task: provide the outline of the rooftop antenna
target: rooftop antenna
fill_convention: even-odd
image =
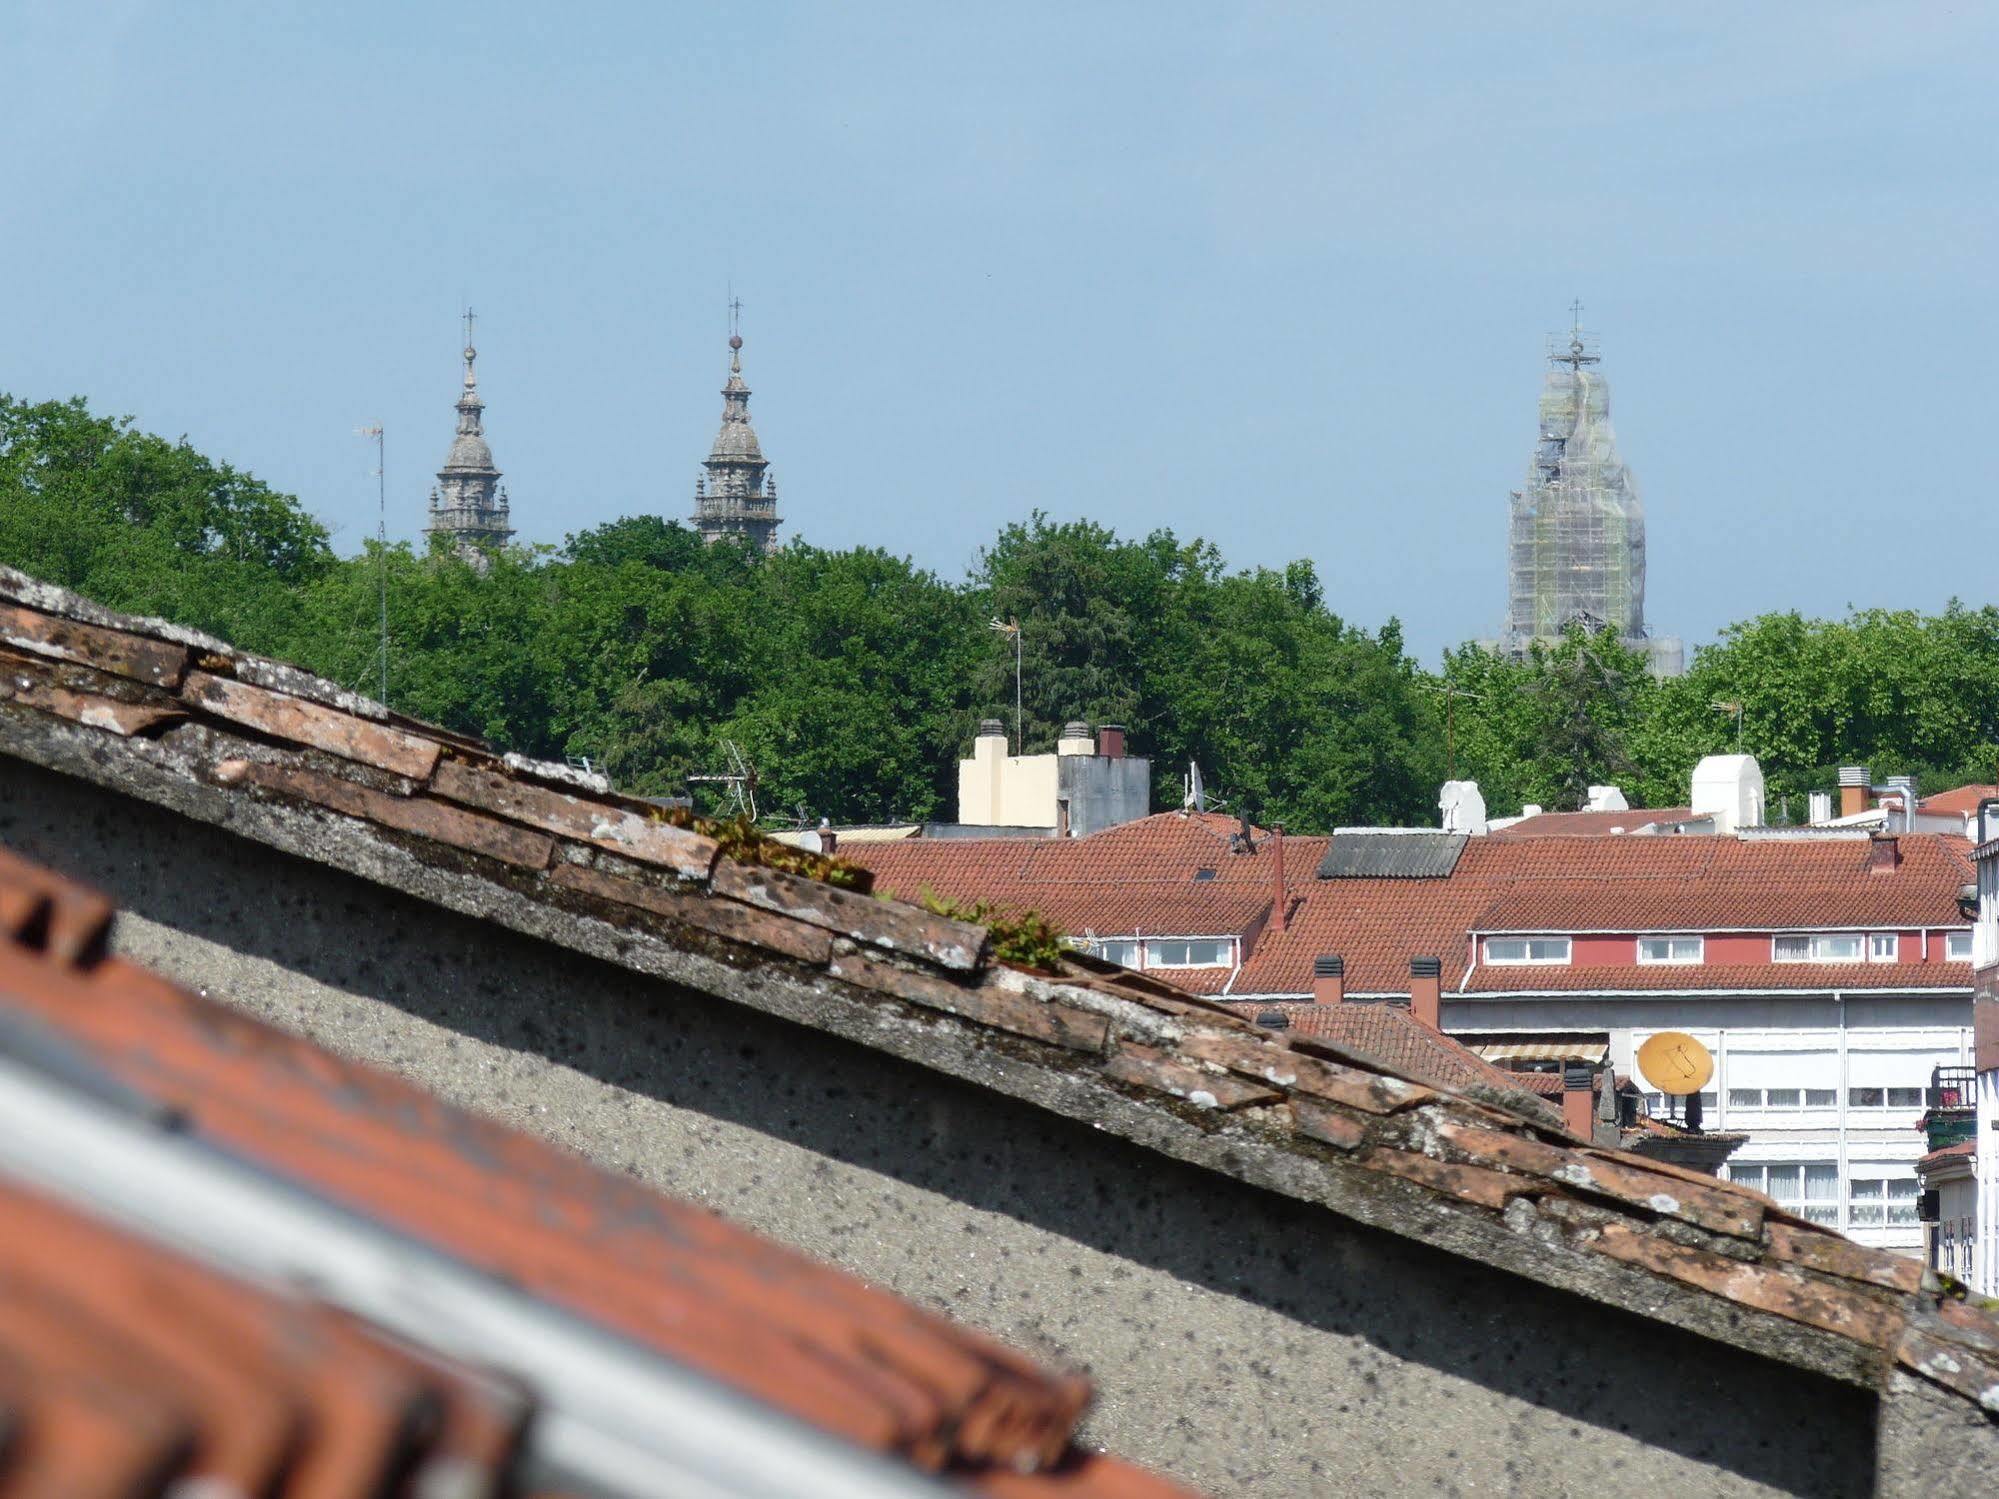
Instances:
[[[1735,734],[1735,748],[1737,753],[1741,753],[1744,703],[1737,700],[1715,700],[1710,705],[1714,711],[1733,714]]]
[[[719,783],[729,787],[730,804],[735,813],[754,823],[758,817],[755,793],[760,778],[756,768],[748,762],[733,739],[725,738],[721,741],[729,767],[728,771],[705,774],[690,774],[685,778],[691,783]]]
[[[1016,674],[1015,755],[1024,754],[1024,726],[1022,708],[1022,635],[1018,620],[1003,621],[994,616],[989,623],[989,628],[1000,634],[1011,638],[1015,646]]]
[[[1207,799],[1202,774],[1197,762],[1190,760],[1183,803],[1183,810],[1192,810],[1205,813],[1207,809]]]
[[[1454,706],[1459,697],[1482,700],[1485,694],[1469,691],[1446,679],[1442,684],[1426,683],[1421,684],[1429,690],[1439,692],[1445,697],[1446,709],[1447,780],[1456,780]]]
[[[356,435],[372,439],[377,447],[378,513],[379,634],[378,649],[379,683],[379,701],[386,707],[388,703],[388,613],[387,609],[388,581],[386,533],[385,464],[384,429],[380,423],[356,428]],[[467,311],[468,327],[471,314]]]

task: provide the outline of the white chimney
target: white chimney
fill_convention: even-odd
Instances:
[[[1470,780],[1451,780],[1442,784],[1439,801],[1442,829],[1446,832],[1483,836],[1489,831],[1486,805],[1477,782]]]
[[[1620,788],[1614,785],[1592,785],[1587,788],[1587,796],[1584,811],[1629,811],[1628,803]]]
[[[1691,807],[1694,818],[1712,818],[1718,834],[1733,834],[1742,828],[1765,825],[1764,778],[1756,758],[1746,754],[1707,755],[1694,768],[1691,786]]]

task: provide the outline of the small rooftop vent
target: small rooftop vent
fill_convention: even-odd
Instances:
[[[1283,1011],[1276,1009],[1267,1009],[1258,1013],[1256,1017],[1256,1023],[1267,1028],[1279,1029],[1288,1027],[1288,1019]]]
[[[1342,955],[1319,955],[1314,958],[1314,977],[1342,976],[1344,971],[1344,961]]]

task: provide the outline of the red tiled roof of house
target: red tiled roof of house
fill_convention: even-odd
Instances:
[[[1254,852],[1237,852],[1240,822],[1216,814],[1164,812],[1078,838],[913,839],[852,845],[841,852],[874,874],[879,889],[911,900],[930,894],[956,900],[985,900],[1009,915],[1035,910],[1069,934],[1212,936],[1243,934],[1268,911],[1274,891],[1275,843],[1271,835],[1257,828]],[[1323,856],[1326,839],[1286,838],[1284,856],[1287,875],[1300,866],[1308,874]]]
[[[1917,807],[1919,813],[1971,815],[1975,812],[1980,801],[1989,798],[1999,798],[1999,785],[1984,783],[1973,783],[1954,788],[1918,799]]]
[[[1184,990],[1073,955],[1052,975],[996,965],[985,929],[744,861],[704,834],[560,768],[525,762],[395,715],[321,680],[159,621],[129,619],[0,568],[0,763],[26,762],[555,945],[786,1017],[1388,1233],[1876,1392],[1898,1370],[1977,1407],[1999,1380],[1999,1321],[1943,1298],[1917,1262],[1854,1244],[1747,1188],[1581,1141],[1542,1115],[1410,1079],[1375,1057],[1308,1035],[1276,1035]],[[411,1085],[341,1062],[104,955],[108,910],[64,886],[0,898],[1,958],[34,965],[42,979],[0,984],[149,1108],[170,1107],[203,1142],[255,1161],[519,1288],[835,1430],[998,1495],[1129,1493],[1144,1483],[1071,1447],[1083,1384],[560,1153],[438,1104]],[[1350,998],[1427,946],[1450,959],[1433,906],[1466,932],[1502,872],[1587,843],[1659,847],[1690,840],[1473,840],[1453,879],[1318,882],[1279,947],[1303,956],[1345,950]],[[1003,1469],[1054,1462],[1044,1490]],[[1369,884],[1388,885],[1408,907],[1363,899]],[[1371,946],[1353,942],[1356,907],[1372,926]],[[1837,896],[1852,877],[1843,864],[1824,875]]]
[[[1894,988],[1914,981],[1904,968],[1920,967],[1921,987],[1968,987],[1968,969],[1943,962],[1940,950],[1921,965],[1771,965],[1740,973],[1700,966],[1653,966],[1594,971],[1547,966],[1495,969],[1480,965],[1467,986],[1472,932],[1517,931],[1560,933],[1662,930],[1781,930],[1838,927],[1964,927],[1957,891],[1971,876],[1968,843],[1949,834],[1916,834],[1899,837],[1900,864],[1890,873],[1870,872],[1870,843],[1863,838],[1604,837],[1507,840],[1472,838],[1449,879],[1310,881],[1285,933],[1264,932],[1230,993],[1244,995],[1308,993],[1313,958],[1326,953],[1344,957],[1349,995],[1407,993],[1407,961],[1412,955],[1437,956],[1443,961],[1445,988],[1486,992],[1581,989],[1607,983],[1620,990],[1675,992],[1691,988]]]
[[[1691,806],[1654,809],[1630,809],[1615,811],[1542,812],[1492,830],[1487,836],[1503,840],[1531,838],[1633,834],[1645,826],[1690,821],[1694,814]]]
[[[1290,1034],[1314,1038],[1366,1057],[1399,1074],[1423,1082],[1460,1091],[1475,1090],[1507,1096],[1517,1108],[1534,1107],[1522,1094],[1539,1096],[1539,1090],[1527,1084],[1524,1075],[1506,1072],[1483,1059],[1463,1044],[1422,1024],[1407,1010],[1395,1005],[1368,1002],[1262,1004],[1254,1002],[1233,1006],[1235,1013],[1255,1020],[1274,1008],[1283,1014]]]

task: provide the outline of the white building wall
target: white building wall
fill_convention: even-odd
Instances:
[[[1970,1057],[1969,1001],[1939,996],[1870,996],[1848,1002],[1826,993],[1792,996],[1661,996],[1624,1000],[1589,995],[1568,999],[1447,999],[1443,1021],[1448,1032],[1561,1030],[1606,1031],[1610,1060],[1619,1072],[1636,1077],[1635,1052],[1652,1034],[1670,1029],[1691,1034],[1712,1052],[1717,1066],[1703,1125],[1712,1131],[1748,1134],[1749,1138],[1731,1159],[1729,1175],[1766,1189],[1798,1183],[1796,1198],[1779,1189],[1774,1194],[1868,1245],[1917,1256],[1924,1252],[1924,1228],[1916,1219],[1915,1164],[1929,1149],[1919,1124],[1933,1067],[1965,1063]],[[1825,1196],[1827,1172],[1835,1189]]]
[[[1999,1128],[1999,1069],[1988,1069],[1978,1075],[1976,1089],[1976,1152],[1974,1157],[1976,1234],[1972,1285],[1982,1296],[1999,1297],[1999,1136],[1993,1132]]]

